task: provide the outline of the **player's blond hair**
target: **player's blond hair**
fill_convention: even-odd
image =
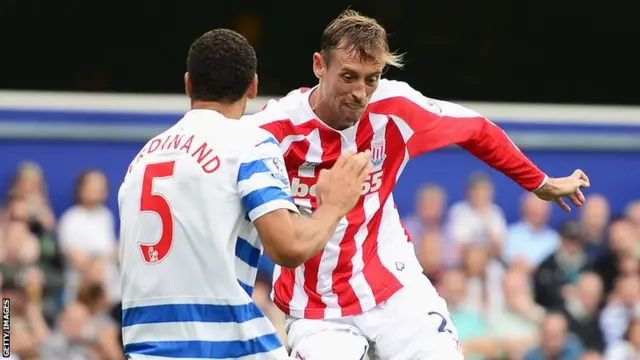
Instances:
[[[374,61],[378,61],[390,66],[401,68],[403,67],[403,55],[390,51],[388,41],[386,30],[374,19],[360,14],[356,11],[349,9],[344,11],[325,28],[322,39],[321,49],[324,53],[328,53],[332,50],[337,49],[345,50],[350,53],[352,52],[362,60]],[[330,57],[326,57],[327,62]]]

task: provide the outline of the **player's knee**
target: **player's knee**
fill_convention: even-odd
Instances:
[[[302,360],[334,360],[338,359],[345,360],[360,360],[366,357],[369,347],[369,343],[363,336],[346,331],[336,331],[326,330],[306,336],[298,341],[292,352],[291,356],[295,359]]]

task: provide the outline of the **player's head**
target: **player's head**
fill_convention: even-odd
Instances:
[[[217,29],[205,33],[193,42],[189,50],[187,61],[187,72],[185,76],[185,83],[186,91],[192,101],[213,102],[231,104],[242,100],[245,105],[247,98],[254,98],[257,94],[257,86],[258,82],[256,73],[257,65],[257,58],[254,50],[246,38],[234,31],[226,29]]]
[[[313,57],[313,69],[320,82],[319,90],[320,102],[329,106],[334,114],[340,121],[339,127],[349,127],[358,121],[376,88],[384,67],[388,65],[402,67],[402,56],[391,52],[389,48],[386,30],[374,19],[360,14],[352,10],[346,10],[326,27],[323,34],[320,52],[316,52]]]

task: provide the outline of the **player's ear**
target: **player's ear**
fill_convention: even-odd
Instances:
[[[324,57],[319,52],[315,52],[313,55],[313,70],[315,75],[318,79],[322,78],[326,70],[326,63],[325,65]]]
[[[253,99],[257,97],[258,89],[258,76],[259,75],[255,74],[247,90],[247,96],[249,99]]]
[[[188,72],[186,72],[184,76],[185,90],[186,93],[190,98],[191,94],[191,84],[190,77]]]

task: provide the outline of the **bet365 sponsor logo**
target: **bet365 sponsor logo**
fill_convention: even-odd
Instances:
[[[293,177],[291,181],[292,196],[297,198],[316,197],[316,189],[315,178],[301,178]],[[369,175],[369,176],[363,184],[361,195],[366,195],[377,191],[381,188],[383,172],[381,171]]]

